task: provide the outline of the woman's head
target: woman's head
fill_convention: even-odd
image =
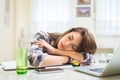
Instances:
[[[66,34],[60,38],[58,44],[57,43],[57,48],[63,50],[77,50],[78,47],[82,40],[82,36],[80,35],[81,34],[75,31],[71,31],[73,32],[70,32]]]
[[[62,50],[74,50],[78,52],[88,52],[92,54],[94,54],[97,48],[93,35],[85,28],[79,27],[75,28],[73,28],[69,30],[64,33],[58,38],[56,43],[56,47]]]

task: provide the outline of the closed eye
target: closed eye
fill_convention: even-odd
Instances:
[[[72,49],[75,50],[77,49],[77,47],[73,42],[72,44]],[[68,36],[69,40],[74,40],[74,36],[72,35],[70,35]]]
[[[78,47],[74,44],[72,44],[72,47],[75,51],[77,48]]]
[[[69,40],[73,40],[73,35],[70,35],[68,36]]]

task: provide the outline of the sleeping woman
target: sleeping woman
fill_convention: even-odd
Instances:
[[[93,36],[86,28],[80,27],[74,27],[76,28],[72,28],[63,33],[52,33],[40,32],[36,33],[34,37],[35,39],[33,43],[32,42],[31,46],[29,50],[29,53],[28,58],[30,65],[37,67],[49,66],[54,65],[61,65],[71,63],[74,61],[78,61],[78,62],[86,64],[90,64],[91,63],[93,58],[93,53],[94,55],[97,48],[95,40]]]

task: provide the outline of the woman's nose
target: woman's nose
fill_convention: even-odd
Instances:
[[[66,47],[70,46],[71,42],[67,41],[66,43],[65,41],[65,45],[64,43],[65,47]]]

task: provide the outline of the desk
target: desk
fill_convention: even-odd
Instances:
[[[29,70],[27,74],[23,75],[18,75],[17,76],[16,71],[3,71],[1,65],[0,67],[0,80],[120,80],[120,75],[107,77],[103,77],[101,78],[90,75],[76,71],[75,72],[71,66],[71,68],[69,67],[62,67],[64,70],[64,72],[56,73],[42,74],[38,74],[33,70]]]

